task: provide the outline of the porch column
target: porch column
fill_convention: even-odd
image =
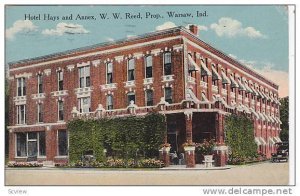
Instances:
[[[16,142],[15,137],[15,132],[14,134],[13,129],[9,129],[9,161],[14,161],[15,157],[15,140]]]
[[[227,161],[227,155],[228,147],[225,145],[224,140],[224,114],[217,113],[216,116],[215,120],[216,128],[216,139],[217,145],[214,149],[215,163],[215,165],[221,167],[226,165]]]
[[[53,130],[52,131],[50,126],[48,126],[45,128],[46,150],[46,160],[49,161],[53,161],[55,156],[56,156],[57,152],[56,135],[56,131]]]
[[[186,143],[189,145],[184,147],[185,153],[186,167],[195,167],[195,146],[193,146],[192,137],[192,118],[193,112],[189,111],[188,111],[186,112],[185,113],[186,132]]]
[[[170,147],[164,147],[160,149],[159,152],[159,156],[161,161],[163,161],[165,167],[168,167],[170,164],[170,156],[169,151],[170,153]]]

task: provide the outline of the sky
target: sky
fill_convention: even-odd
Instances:
[[[134,37],[146,33],[178,26],[197,25],[200,30],[198,37],[202,40],[232,57],[279,85],[279,97],[288,96],[288,72],[289,64],[288,59],[289,55],[288,46],[288,19],[287,8],[283,6],[206,6],[199,5],[179,6],[145,6],[103,6],[81,5],[79,6],[6,6],[5,13],[5,39],[6,63],[50,54],[104,42],[111,42],[121,39]],[[171,13],[182,14],[181,17],[171,17]],[[115,18],[119,13],[119,19]]]

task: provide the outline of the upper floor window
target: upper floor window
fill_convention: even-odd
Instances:
[[[79,112],[82,113],[87,113],[91,111],[90,105],[91,106],[90,100],[91,102],[90,97],[83,97],[78,99],[78,104]]]
[[[111,95],[107,95],[107,110],[113,110],[113,96]]]
[[[63,71],[59,71],[57,72],[58,82],[58,91],[64,90],[63,89]]]
[[[214,86],[218,86],[218,80],[213,80],[212,82]]]
[[[106,80],[107,84],[113,83],[113,66],[112,62],[108,62],[110,63],[107,63],[106,72],[106,76],[107,82]]]
[[[40,102],[37,106],[37,115],[38,113],[37,118],[37,122],[43,122],[43,106]]]
[[[153,90],[146,90],[146,105],[149,106],[153,106]]]
[[[26,88],[25,77],[21,77],[23,78],[18,78],[17,81],[17,96],[25,96],[26,94]]]
[[[166,87],[165,90],[165,101],[169,103],[169,104],[173,103],[172,94],[172,88],[170,87]]]
[[[225,89],[226,89],[226,83],[222,83],[222,88]]]
[[[128,62],[128,81],[134,80],[135,78],[135,62],[133,58],[131,59],[129,59]]]
[[[145,59],[146,67],[146,78],[152,78],[152,56],[150,55],[148,57],[147,55]]]
[[[132,100],[135,104],[135,93],[133,92],[131,92],[127,94],[127,101],[128,101],[127,105],[129,105]]]
[[[42,74],[38,74],[37,76],[38,80],[38,93],[43,93],[43,75]]]
[[[79,87],[82,88],[86,87],[90,87],[90,67],[88,66],[84,66],[86,67],[80,67],[79,70]]]
[[[17,124],[25,124],[26,122],[26,116],[25,105],[17,105]]]
[[[64,119],[64,109],[63,102],[64,101],[60,100],[58,102],[58,119],[59,121],[63,121]]]
[[[166,52],[165,54],[164,52],[164,75],[172,75],[172,69],[171,58],[171,54],[170,52]]]

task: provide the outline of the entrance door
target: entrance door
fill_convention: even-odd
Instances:
[[[168,133],[167,141],[171,146],[171,152],[175,152],[174,151],[178,152],[177,136],[176,132],[174,133]]]

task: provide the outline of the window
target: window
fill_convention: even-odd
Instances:
[[[17,81],[17,96],[25,96],[26,94],[26,86],[25,79],[23,76],[22,78],[18,78]]]
[[[128,62],[128,81],[134,80],[135,78],[135,64],[134,59],[129,59]]]
[[[222,88],[225,89],[226,89],[226,83],[222,83]]]
[[[135,104],[135,93],[131,92],[127,94],[127,98],[128,102],[127,105],[129,105],[131,101],[134,101]]]
[[[112,110],[113,108],[113,96],[112,95],[108,95],[107,98],[107,110]]]
[[[205,76],[203,75],[201,75],[201,81],[205,82]]]
[[[147,56],[145,60],[146,64],[146,78],[152,78],[152,56]]]
[[[111,63],[107,63],[107,70],[106,68],[107,76],[107,84],[113,83],[113,64],[110,62]]]
[[[89,87],[90,85],[90,67],[88,66],[84,66],[86,67],[80,67],[79,70],[79,86],[80,88]]]
[[[25,133],[16,133],[16,153],[17,157],[24,157],[31,156],[29,157],[36,156],[44,156],[47,154],[46,153],[45,132],[29,132]]]
[[[58,81],[58,91],[64,90],[63,89],[63,72],[62,71],[58,71],[57,73]]]
[[[64,114],[63,101],[59,100],[58,103],[58,119],[59,121],[63,121],[64,119]]]
[[[40,102],[37,106],[37,114],[38,112],[37,118],[37,122],[43,122],[43,107],[41,103]]]
[[[25,124],[26,122],[26,116],[25,109],[25,105],[17,105],[17,124]]]
[[[82,97],[84,98],[79,98],[78,100],[78,104],[79,112],[81,113],[85,113],[90,112],[90,105],[91,105],[90,101],[90,97]]]
[[[38,151],[37,144],[37,132],[29,132],[27,136],[27,140],[28,152],[27,152],[29,157],[36,156],[37,156]]]
[[[165,53],[164,54],[164,75],[172,75],[171,62],[171,53],[169,52]]]
[[[166,87],[165,90],[165,101],[169,103],[170,105],[172,102],[172,88],[168,87]]]
[[[153,106],[153,90],[146,90],[146,105],[149,106]]]
[[[68,139],[67,132],[64,130],[58,130],[58,155],[61,156],[67,156],[68,154]]]
[[[214,86],[218,86],[218,80],[214,80],[212,81]]]
[[[42,74],[38,74],[37,76],[38,80],[38,93],[43,93],[43,78]]]
[[[232,86],[231,88],[231,92],[235,92],[234,88]]]
[[[38,147],[39,152],[39,156],[46,156],[46,149],[45,136],[45,132],[43,131],[44,132],[40,132],[38,133],[38,137],[39,149]]]
[[[16,138],[17,142],[16,149],[17,152],[16,153],[18,157],[23,157],[27,156],[27,134],[25,133],[16,133]]]

